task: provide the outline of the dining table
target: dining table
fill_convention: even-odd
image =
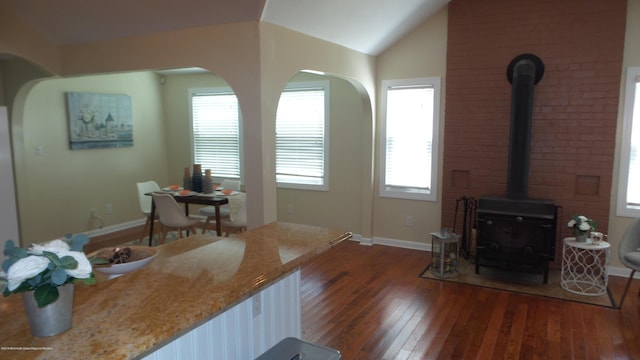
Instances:
[[[184,204],[184,212],[187,217],[189,214],[189,204],[196,204],[201,205],[214,206],[216,211],[215,219],[216,227],[216,236],[222,236],[222,230],[220,214],[220,206],[229,203],[228,198],[221,193],[215,192],[211,194],[198,193],[187,195],[181,195],[177,192],[160,191],[156,193],[172,194],[176,202]],[[149,246],[152,246],[153,233],[154,229],[154,221],[151,220],[149,232]],[[153,200],[151,206],[150,218],[155,220],[155,203]],[[154,192],[144,194],[150,197]]]

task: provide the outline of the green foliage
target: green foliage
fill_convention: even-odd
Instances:
[[[36,301],[37,305],[41,308],[47,305],[56,301],[59,296],[59,292],[57,286],[50,284],[45,284],[35,289],[34,294],[34,298]]]
[[[96,257],[95,256],[89,259],[91,264],[94,265],[108,264],[110,263],[108,259],[104,258]]]
[[[64,237],[69,240],[70,250],[73,251],[82,251],[84,247],[89,241],[89,237],[85,234],[78,234],[74,236],[72,234],[68,234]]]
[[[84,283],[86,285],[94,285],[96,282],[96,280],[94,275],[93,272],[89,278],[81,279],[74,279],[74,283],[80,281]]]
[[[16,288],[11,291],[5,285],[2,293],[4,297],[14,294],[29,291],[33,291],[35,300],[39,307],[43,307],[57,300],[59,296],[58,287],[70,282],[77,280],[82,280],[85,284],[90,285],[95,284],[95,278],[93,273],[90,273],[88,278],[82,279],[77,279],[69,275],[66,270],[74,270],[78,268],[78,261],[72,256],[67,255],[60,257],[55,253],[50,251],[42,250],[42,254],[37,253],[30,253],[26,250],[16,246],[12,240],[8,240],[5,244],[4,255],[7,257],[3,263],[2,268],[6,276],[13,265],[19,260],[31,256],[43,256],[49,260],[46,269],[32,277],[21,282]],[[82,252],[84,247],[89,241],[89,237],[84,234],[75,235],[67,234],[63,240],[69,245],[69,251]],[[0,279],[4,283],[8,283],[8,279]]]
[[[14,240],[8,240],[5,244],[5,248],[3,254],[7,257],[2,265],[2,270],[6,273],[11,266],[17,261],[22,258],[24,258],[29,255],[25,249],[15,246]]]
[[[574,214],[568,223],[568,227],[574,228],[574,231],[582,231],[580,232],[594,231],[596,230],[597,222],[594,220],[583,215],[578,214]],[[583,229],[583,227],[588,227],[588,229]]]

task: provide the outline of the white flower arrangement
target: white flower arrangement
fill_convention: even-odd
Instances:
[[[568,228],[574,228],[574,230],[578,230],[584,232],[591,231],[595,231],[597,223],[594,220],[582,215],[574,215],[568,223]]]
[[[63,239],[54,240],[45,244],[33,244],[26,250],[15,246],[12,240],[6,241],[4,253],[7,258],[2,265],[2,272],[0,272],[0,281],[7,282],[3,292],[4,297],[17,293],[29,291],[34,291],[34,297],[39,307],[43,307],[57,300],[59,295],[57,287],[81,279],[88,284],[94,284],[95,280],[92,270],[92,265],[82,250],[84,246],[89,240],[88,236],[82,234],[74,236],[68,235]]]

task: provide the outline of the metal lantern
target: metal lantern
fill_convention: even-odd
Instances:
[[[452,232],[448,229],[444,229],[440,231],[431,233],[432,239],[432,255],[431,270],[434,276],[441,278],[446,278],[458,276],[458,268],[460,236]]]

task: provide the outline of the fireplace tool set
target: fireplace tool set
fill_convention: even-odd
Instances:
[[[462,207],[462,225],[460,241],[460,255],[466,259],[473,258],[475,254],[475,241],[477,200],[474,198],[464,196],[456,200],[455,214],[453,226],[453,232],[456,233],[457,220],[460,207]]]

